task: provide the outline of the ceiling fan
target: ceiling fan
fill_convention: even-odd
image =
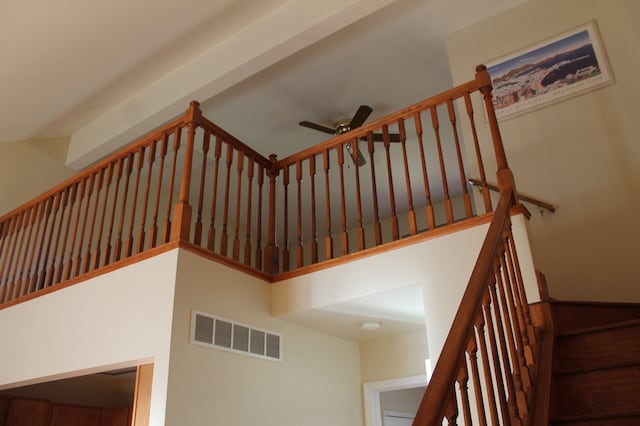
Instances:
[[[361,105],[351,119],[345,119],[339,120],[335,123],[333,128],[307,121],[301,121],[298,125],[325,133],[333,135],[340,135],[362,126],[372,112],[372,108],[366,105]],[[358,155],[357,160],[351,143],[347,143],[346,147],[354,163],[361,166],[367,163],[363,155]],[[396,133],[388,133],[389,142],[401,142],[400,135]],[[374,133],[372,139],[376,142],[384,142],[383,134],[378,133]],[[366,140],[365,137],[360,139]]]

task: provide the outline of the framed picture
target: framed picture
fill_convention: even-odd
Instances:
[[[498,119],[515,116],[613,83],[614,81],[602,42],[597,30],[596,22],[592,21],[586,24],[499,58],[486,64],[494,87],[494,105]]]

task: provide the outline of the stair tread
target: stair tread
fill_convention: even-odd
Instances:
[[[584,328],[561,332],[556,333],[556,338],[568,337],[583,334],[592,333],[610,330],[635,326],[637,325],[640,326],[640,319],[636,319],[632,320],[622,321],[596,326],[586,327]]]
[[[629,360],[631,361],[612,362],[602,365],[595,365],[586,367],[572,368],[567,368],[555,369],[554,372],[555,375],[567,375],[585,373],[597,371],[601,370],[605,370],[619,368],[631,367],[635,366],[640,365],[640,360]]]
[[[633,410],[629,410],[612,412],[596,413],[566,416],[556,416],[552,417],[551,422],[569,422],[589,420],[595,420],[608,419],[630,417],[636,416],[640,416],[640,409],[635,409]]]

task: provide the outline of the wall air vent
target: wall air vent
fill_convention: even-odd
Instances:
[[[265,359],[280,361],[282,340],[279,334],[274,333],[217,317],[201,312],[192,310],[190,342],[194,344],[236,353],[241,353]]]

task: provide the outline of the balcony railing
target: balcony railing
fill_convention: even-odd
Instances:
[[[65,283],[170,245],[182,244],[239,268],[269,278],[286,271],[308,267],[423,233],[493,211],[484,169],[487,155],[503,171],[508,171],[491,99],[490,79],[485,67],[478,67],[476,79],[284,159],[263,156],[202,116],[198,103],[193,101],[184,115],[61,184],[46,193],[0,218],[0,304],[14,303]],[[484,184],[476,201],[470,190],[468,177],[477,175]],[[465,125],[473,138],[463,142],[460,136]],[[479,133],[492,135],[490,141],[480,141]],[[491,131],[478,132],[479,125]]]

